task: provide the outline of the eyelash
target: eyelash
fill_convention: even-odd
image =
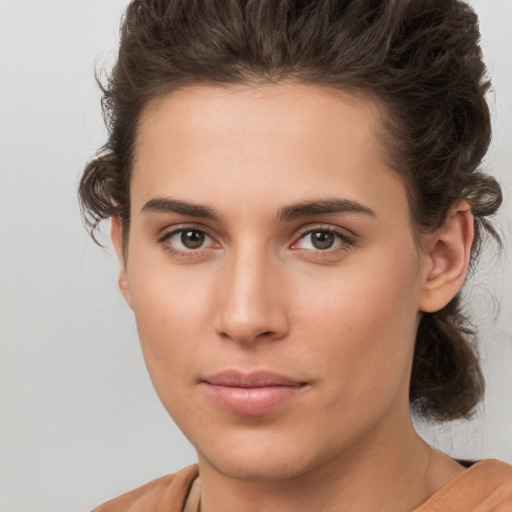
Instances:
[[[313,233],[321,233],[333,235],[337,238],[339,243],[333,247],[328,248],[323,250],[319,249],[304,249],[305,253],[314,255],[323,254],[335,255],[342,251],[346,251],[349,247],[355,244],[355,240],[344,233],[340,231],[330,228],[315,227],[304,232],[300,235],[296,242],[293,243],[292,247],[309,235]]]
[[[334,255],[347,250],[351,246],[355,245],[355,240],[351,237],[340,231],[330,228],[324,228],[319,226],[303,232],[291,246],[292,250],[300,250],[294,247],[298,242],[313,233],[325,233],[333,235],[340,242],[332,248],[328,248],[324,250],[320,249],[303,249],[303,252],[310,255],[318,255],[325,254]],[[206,238],[214,239],[203,229],[192,226],[186,226],[166,233],[158,238],[157,242],[163,245],[165,250],[169,252],[173,255],[182,258],[192,258],[200,256],[209,249],[201,247],[197,249],[192,249],[184,250],[178,249],[172,246],[168,241],[174,236],[183,233],[187,231],[191,231],[203,234]],[[221,244],[216,243],[218,247]]]
[[[162,244],[165,250],[169,252],[174,256],[182,258],[193,258],[199,256],[207,250],[207,248],[203,248],[183,250],[178,249],[170,245],[169,241],[172,237],[176,235],[181,234],[187,231],[191,231],[202,234],[206,237],[213,239],[205,230],[198,227],[192,226],[187,226],[180,228],[164,234],[158,239],[158,243]]]

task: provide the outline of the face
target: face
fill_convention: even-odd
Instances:
[[[390,433],[409,417],[408,386],[422,287],[422,260],[414,241],[405,187],[400,178],[387,167],[377,131],[378,110],[369,102],[304,86],[283,83],[259,88],[190,86],[145,109],[140,121],[131,188],[131,219],[126,266],[121,275],[121,288],[135,314],[146,364],[159,397],[174,420],[196,447],[201,462],[227,475],[251,479],[291,478],[349,455]]]

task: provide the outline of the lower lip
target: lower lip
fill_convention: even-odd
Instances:
[[[207,392],[217,404],[231,412],[242,415],[259,415],[270,412],[299,394],[304,387],[303,385],[291,386],[271,386],[247,388],[228,386],[214,385],[209,383],[205,383]]]

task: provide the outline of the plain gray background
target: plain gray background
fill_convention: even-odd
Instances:
[[[117,40],[119,20],[127,0],[0,0],[0,189],[1,477],[0,512],[55,512],[84,511],[127,490],[195,461],[195,452],[168,417],[153,390],[144,365],[132,316],[116,288],[117,264],[112,249],[102,250],[92,244],[81,225],[75,192],[82,167],[104,140],[98,93],[93,77],[94,66],[112,63]],[[451,455],[470,458],[497,457],[512,464],[512,176],[510,171],[512,122],[512,61],[510,56],[512,0],[472,0],[472,4],[480,15],[484,50],[495,88],[489,98],[493,113],[494,139],[485,167],[497,175],[508,198],[498,219],[505,239],[505,253],[497,259],[494,248],[486,254],[468,291],[483,338],[483,355],[488,386],[485,403],[472,422],[441,426],[417,425],[426,438]],[[499,311],[494,297],[502,304]]]

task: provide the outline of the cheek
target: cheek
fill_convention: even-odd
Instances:
[[[197,321],[198,305],[179,294],[178,290],[162,286],[161,279],[153,286],[150,279],[136,288],[138,299],[133,307],[142,350],[145,363],[154,388],[160,400],[168,413],[182,430],[187,431],[184,419],[196,417],[197,413],[193,391],[196,383],[196,363],[197,355],[200,351],[199,342],[203,336],[200,323]]]
[[[210,324],[207,320],[208,315],[207,284],[203,281],[198,281],[197,276],[189,275],[183,277],[185,273],[167,268],[165,271],[157,270],[157,266],[147,267],[142,272],[134,257],[130,279],[130,287],[132,298],[132,308],[135,314],[139,336],[146,364],[157,392],[164,388],[168,394],[182,381],[191,382],[195,377],[193,370],[201,342],[206,336],[205,328]],[[200,288],[198,282],[202,283]]]
[[[316,344],[313,354],[323,354],[317,365],[324,365],[322,372],[333,377],[331,382],[341,393],[351,395],[354,404],[360,399],[367,401],[369,396],[376,396],[387,393],[391,396],[409,375],[417,326],[417,308],[416,273],[413,259],[408,260],[382,257],[375,260],[369,266],[362,260],[360,266],[355,266],[324,282],[312,293],[315,288],[306,286],[301,303],[301,310],[297,316],[301,321],[302,330],[310,333]]]

